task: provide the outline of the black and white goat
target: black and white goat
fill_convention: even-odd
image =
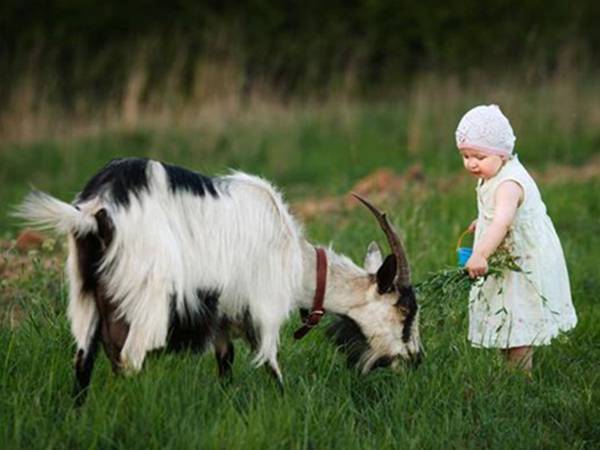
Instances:
[[[102,342],[115,371],[139,371],[148,352],[165,347],[203,350],[211,344],[215,349],[220,374],[228,374],[233,360],[232,338],[242,333],[255,352],[254,362],[258,365],[266,363],[281,383],[277,354],[280,327],[294,308],[310,308],[316,286],[316,253],[289,212],[279,193],[265,180],[239,172],[227,176],[210,178],[182,168],[151,160],[129,158],[112,161],[91,178],[71,205],[38,191],[30,192],[17,214],[39,228],[48,228],[67,234],[69,249],[67,271],[70,287],[68,314],[77,347],[75,366],[77,394],[89,385],[98,342]],[[342,316],[352,327],[341,325],[337,337],[342,340],[349,329],[362,336],[363,352],[355,361],[364,373],[384,362],[396,367],[401,359],[414,360],[421,358],[417,306],[410,282],[410,273],[401,243],[384,216],[363,200],[376,215],[388,237],[393,253],[384,262],[377,246],[370,245],[363,270],[345,256],[326,250],[328,284],[324,288],[324,306],[328,311]]]

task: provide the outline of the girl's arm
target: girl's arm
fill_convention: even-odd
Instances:
[[[518,207],[522,199],[523,191],[520,185],[514,181],[509,180],[504,182],[496,189],[495,198],[495,210],[492,222],[486,231],[483,237],[477,244],[474,249],[471,257],[465,266],[471,278],[475,278],[487,273],[488,267],[487,260],[492,253],[496,250],[506,235],[514,219]]]
[[[474,233],[476,231],[477,219],[473,220],[467,229],[468,232],[470,233]]]

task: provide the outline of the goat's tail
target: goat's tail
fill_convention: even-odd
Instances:
[[[89,233],[95,233],[99,230],[94,215],[82,211],[77,207],[57,199],[43,192],[35,190],[29,193],[24,200],[16,209],[13,214],[16,217],[24,220],[27,225],[39,230],[52,230],[63,234],[70,233],[77,235],[81,235]]]

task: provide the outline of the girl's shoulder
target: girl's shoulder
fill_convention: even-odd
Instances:
[[[495,203],[497,188],[506,181],[512,181],[519,185],[522,190],[522,199],[520,205],[520,210],[528,209],[531,206],[538,203],[536,199],[541,199],[538,187],[530,174],[520,162],[516,154],[511,159],[507,161],[496,175],[477,187],[478,197],[482,203],[482,206],[488,205],[492,208]]]
[[[518,156],[515,153],[510,160],[506,162],[502,168],[494,178],[495,184],[496,187],[505,181],[511,180],[517,182],[524,189],[536,187],[536,184],[533,178],[519,160]]]
[[[542,199],[540,191],[534,179],[521,163],[515,154],[512,159],[506,164],[502,171],[497,174],[495,186],[496,188],[506,181],[513,181],[520,185],[522,192],[522,199],[519,208],[521,215],[525,215],[529,217],[533,217],[531,214],[541,213],[546,214],[546,209]]]

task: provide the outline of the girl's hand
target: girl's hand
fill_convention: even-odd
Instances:
[[[473,253],[465,265],[465,269],[468,271],[469,277],[473,279],[486,274],[488,270],[488,265],[487,260],[484,256],[479,253]]]
[[[467,229],[468,232],[470,233],[474,233],[476,229],[477,223],[477,219],[476,219],[474,220],[473,220]]]

